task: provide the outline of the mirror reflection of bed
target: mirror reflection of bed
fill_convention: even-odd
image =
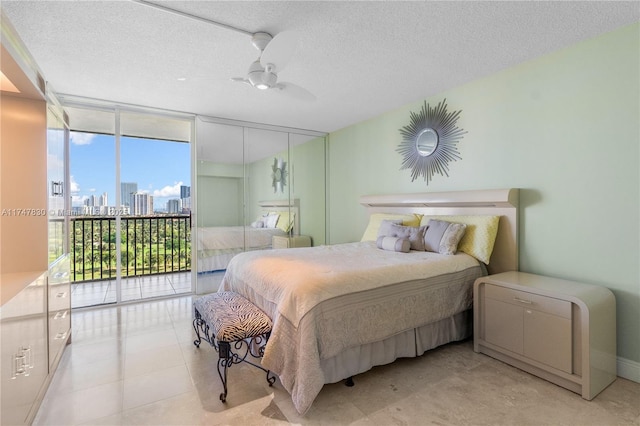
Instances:
[[[249,218],[250,223],[243,225],[211,226],[202,226],[198,228],[197,241],[198,257],[197,261],[198,277],[201,287],[208,280],[213,282],[209,287],[214,291],[226,269],[229,262],[235,255],[246,251],[269,250],[273,248],[273,236],[280,236],[299,235],[299,200],[271,200],[259,202],[256,217]]]
[[[239,293],[265,312],[274,324],[261,364],[278,375],[280,383],[291,395],[294,406],[302,414],[308,410],[324,385],[354,377],[357,386],[357,375],[377,365],[388,364],[401,357],[416,357],[440,345],[469,338],[473,330],[472,324],[473,282],[485,274],[518,269],[518,189],[415,194],[399,194],[361,197],[360,202],[370,213],[368,226],[359,242],[296,249],[246,252],[236,256],[229,262],[219,290]],[[381,239],[396,237],[404,234],[412,247],[380,244]],[[461,228],[465,229],[453,246],[450,237]]]

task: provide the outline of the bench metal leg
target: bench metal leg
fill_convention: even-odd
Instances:
[[[220,395],[220,399],[222,402],[226,402],[227,390],[227,368],[233,364],[231,353],[230,344],[227,342],[219,342],[218,352],[219,354],[218,364],[217,367],[219,376],[223,385],[223,391]]]
[[[276,379],[274,374],[260,365],[250,361],[247,357],[250,355],[255,358],[261,358],[264,354],[264,347],[271,333],[269,333],[252,337],[248,339],[230,342],[217,341],[210,331],[208,324],[201,317],[199,312],[195,309],[195,318],[193,321],[193,326],[197,337],[193,344],[198,348],[203,340],[207,341],[218,353],[219,357],[217,365],[218,374],[223,385],[223,391],[220,395],[220,400],[225,403],[228,391],[227,382],[227,369],[234,364],[238,364],[244,362],[253,366],[265,372],[267,383],[271,386],[275,383]],[[256,346],[259,348],[257,354],[255,350]]]
[[[198,349],[203,339],[208,342],[209,342],[211,346],[215,346],[213,339],[208,336],[210,336],[210,332],[208,324],[202,318],[200,313],[196,309],[194,315],[193,325],[197,338],[193,343]]]

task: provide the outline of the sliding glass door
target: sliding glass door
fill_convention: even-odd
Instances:
[[[191,118],[130,110],[67,107],[71,126],[70,162],[73,215],[71,219],[72,307],[79,307],[130,301],[192,292],[191,269],[191,138],[193,123]]]

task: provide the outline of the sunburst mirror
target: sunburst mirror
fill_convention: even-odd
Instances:
[[[466,132],[455,125],[462,111],[447,112],[446,98],[434,107],[430,107],[426,100],[419,113],[410,112],[410,124],[400,129],[403,139],[396,151],[404,157],[400,170],[411,169],[412,182],[422,175],[428,186],[435,173],[448,176],[448,163],[461,158],[457,149],[456,145]]]
[[[284,187],[286,184],[287,173],[286,168],[286,162],[281,158],[275,158],[272,167],[272,185],[274,189],[274,193],[280,192],[284,192]]]

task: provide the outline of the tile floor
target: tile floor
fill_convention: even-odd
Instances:
[[[273,425],[302,424],[325,425],[341,424],[370,425],[640,425],[640,384],[619,378],[592,401],[585,401],[578,395],[483,355],[474,353],[471,341],[445,345],[417,358],[399,360],[355,377],[355,387],[347,387],[341,383],[325,385],[309,412],[303,417],[297,414],[287,393],[278,382],[269,388],[261,371],[246,365],[234,366],[229,375],[230,390],[226,405],[219,401],[221,386],[216,370],[217,355],[206,342],[197,350],[192,343],[195,337],[192,327],[192,295],[119,306],[74,310],[72,316],[73,341],[67,348],[35,420],[34,425]]]
[[[135,277],[122,279],[122,301],[127,302],[162,296],[170,296],[192,292],[191,283],[191,272],[183,272]],[[101,280],[96,281],[77,283],[72,283],[72,308],[86,307],[112,303],[116,303],[116,293],[115,280]]]

